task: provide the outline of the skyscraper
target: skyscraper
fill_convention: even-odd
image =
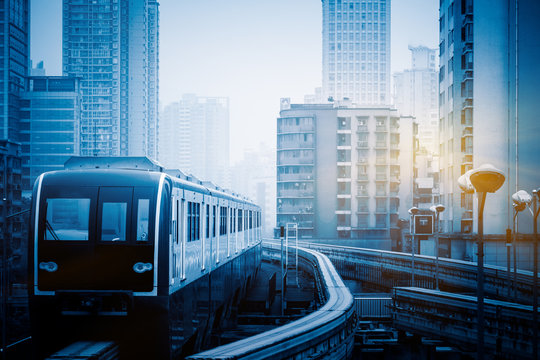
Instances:
[[[79,134],[81,99],[79,87],[79,79],[75,78],[55,76],[32,76],[27,79],[27,89],[22,95],[20,111],[20,141],[22,145],[22,189],[29,198],[36,178],[42,173],[47,171],[62,170],[66,161],[71,157],[79,155]]]
[[[0,87],[1,108],[0,115],[0,139],[8,139],[12,141],[19,141],[19,121],[18,112],[20,95],[24,89],[25,82],[24,78],[28,75],[29,69],[29,38],[30,12],[28,0],[6,0],[0,2],[0,36],[2,44],[0,51],[1,55],[0,78],[1,78]]]
[[[436,50],[421,46],[414,47],[408,46],[411,52],[412,68],[394,74],[394,105],[402,115],[408,115],[413,116],[417,119],[419,136],[419,146],[430,154],[438,154],[438,84],[436,64]]]
[[[512,228],[513,214],[511,195],[519,189],[530,191],[539,186],[538,156],[540,149],[538,138],[540,127],[537,118],[537,91],[540,68],[536,65],[540,54],[537,19],[540,12],[540,3],[533,1],[505,0],[496,2],[485,0],[446,0],[441,2],[440,13],[440,60],[439,91],[440,100],[441,202],[448,207],[443,214],[446,232],[475,232],[477,224],[473,197],[462,193],[457,184],[457,178],[468,170],[489,162],[505,172],[506,183],[494,194],[489,194],[484,214],[484,233],[504,240],[505,228]],[[530,217],[520,216],[517,230],[521,233],[532,233],[532,221]],[[500,262],[505,264],[504,241],[491,244],[499,246]],[[487,243],[487,261],[490,261],[489,243]]]
[[[67,76],[81,77],[82,103],[80,149],[81,155],[146,155],[152,158],[157,158],[157,109],[158,87],[158,34],[159,4],[154,0],[142,0],[138,1],[126,0],[63,0],[63,73]]]
[[[208,180],[225,187],[230,186],[230,180],[228,176],[229,160],[229,99],[222,97],[200,97],[193,94],[185,94],[180,101],[171,104],[165,107],[160,126],[159,160],[166,168],[179,169],[187,173],[191,173],[202,180]]]
[[[323,12],[323,94],[325,98],[331,97],[336,100],[350,99],[355,105],[390,105],[390,16],[391,0],[322,0]]]

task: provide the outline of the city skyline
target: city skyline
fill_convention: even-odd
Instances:
[[[183,93],[196,93],[200,96],[226,96],[230,98],[231,124],[231,164],[241,160],[244,150],[258,148],[259,143],[264,142],[274,147],[275,119],[279,111],[279,98],[288,96],[297,102],[302,100],[304,95],[312,93],[314,88],[322,85],[322,43],[321,39],[322,23],[321,2],[307,0],[291,2],[282,1],[254,4],[241,0],[225,4],[217,1],[197,2],[193,1],[183,2],[160,0],[160,98],[162,107],[179,99]],[[397,14],[392,20],[392,73],[410,67],[409,44],[436,47],[438,43],[437,22],[438,5],[428,0],[392,1],[392,13]],[[35,64],[44,59],[47,75],[61,75],[61,0],[32,2],[31,57]]]

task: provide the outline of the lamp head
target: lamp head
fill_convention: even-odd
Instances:
[[[408,211],[409,214],[414,215],[418,214],[419,213],[419,209],[416,207],[411,207]]]
[[[470,180],[470,174],[471,174],[473,170],[469,170],[464,174],[459,177],[457,181],[459,186],[462,190],[463,192],[468,193],[474,193],[474,188]]]
[[[442,212],[445,210],[445,206],[441,204],[437,204],[430,207],[430,210],[433,212],[441,213]]]
[[[518,191],[512,195],[512,199],[514,204],[520,205],[522,204],[526,206],[531,204],[532,200],[532,196],[526,191],[524,190],[520,190]]]
[[[540,199],[540,188],[532,190],[532,196],[537,198]]]
[[[504,184],[505,180],[505,176],[503,172],[490,164],[482,164],[479,168],[472,170],[469,176],[471,183],[477,192],[487,192],[494,193]]]

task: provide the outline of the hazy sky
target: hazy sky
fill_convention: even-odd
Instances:
[[[231,139],[231,159],[233,163],[241,158],[244,148],[257,148],[260,141],[275,146],[275,127],[280,97],[290,97],[293,102],[302,102],[303,96],[322,84],[322,59],[321,50],[322,6],[319,0],[160,0],[160,104],[165,105],[178,99],[185,93],[195,93],[201,96],[226,96],[230,97]],[[392,0],[392,57],[392,71],[398,71],[410,66],[409,44],[416,45],[420,44],[435,48],[438,44],[438,0]],[[31,56],[34,63],[44,59],[47,75],[61,75],[61,0],[32,0],[31,19]]]

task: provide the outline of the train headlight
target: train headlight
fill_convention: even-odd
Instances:
[[[139,262],[133,265],[133,270],[137,273],[143,273],[147,271],[151,271],[153,267],[151,263],[145,263]]]
[[[57,271],[58,267],[58,266],[55,262],[49,261],[51,262],[40,262],[39,265],[39,269],[44,270],[48,272],[53,272]]]

